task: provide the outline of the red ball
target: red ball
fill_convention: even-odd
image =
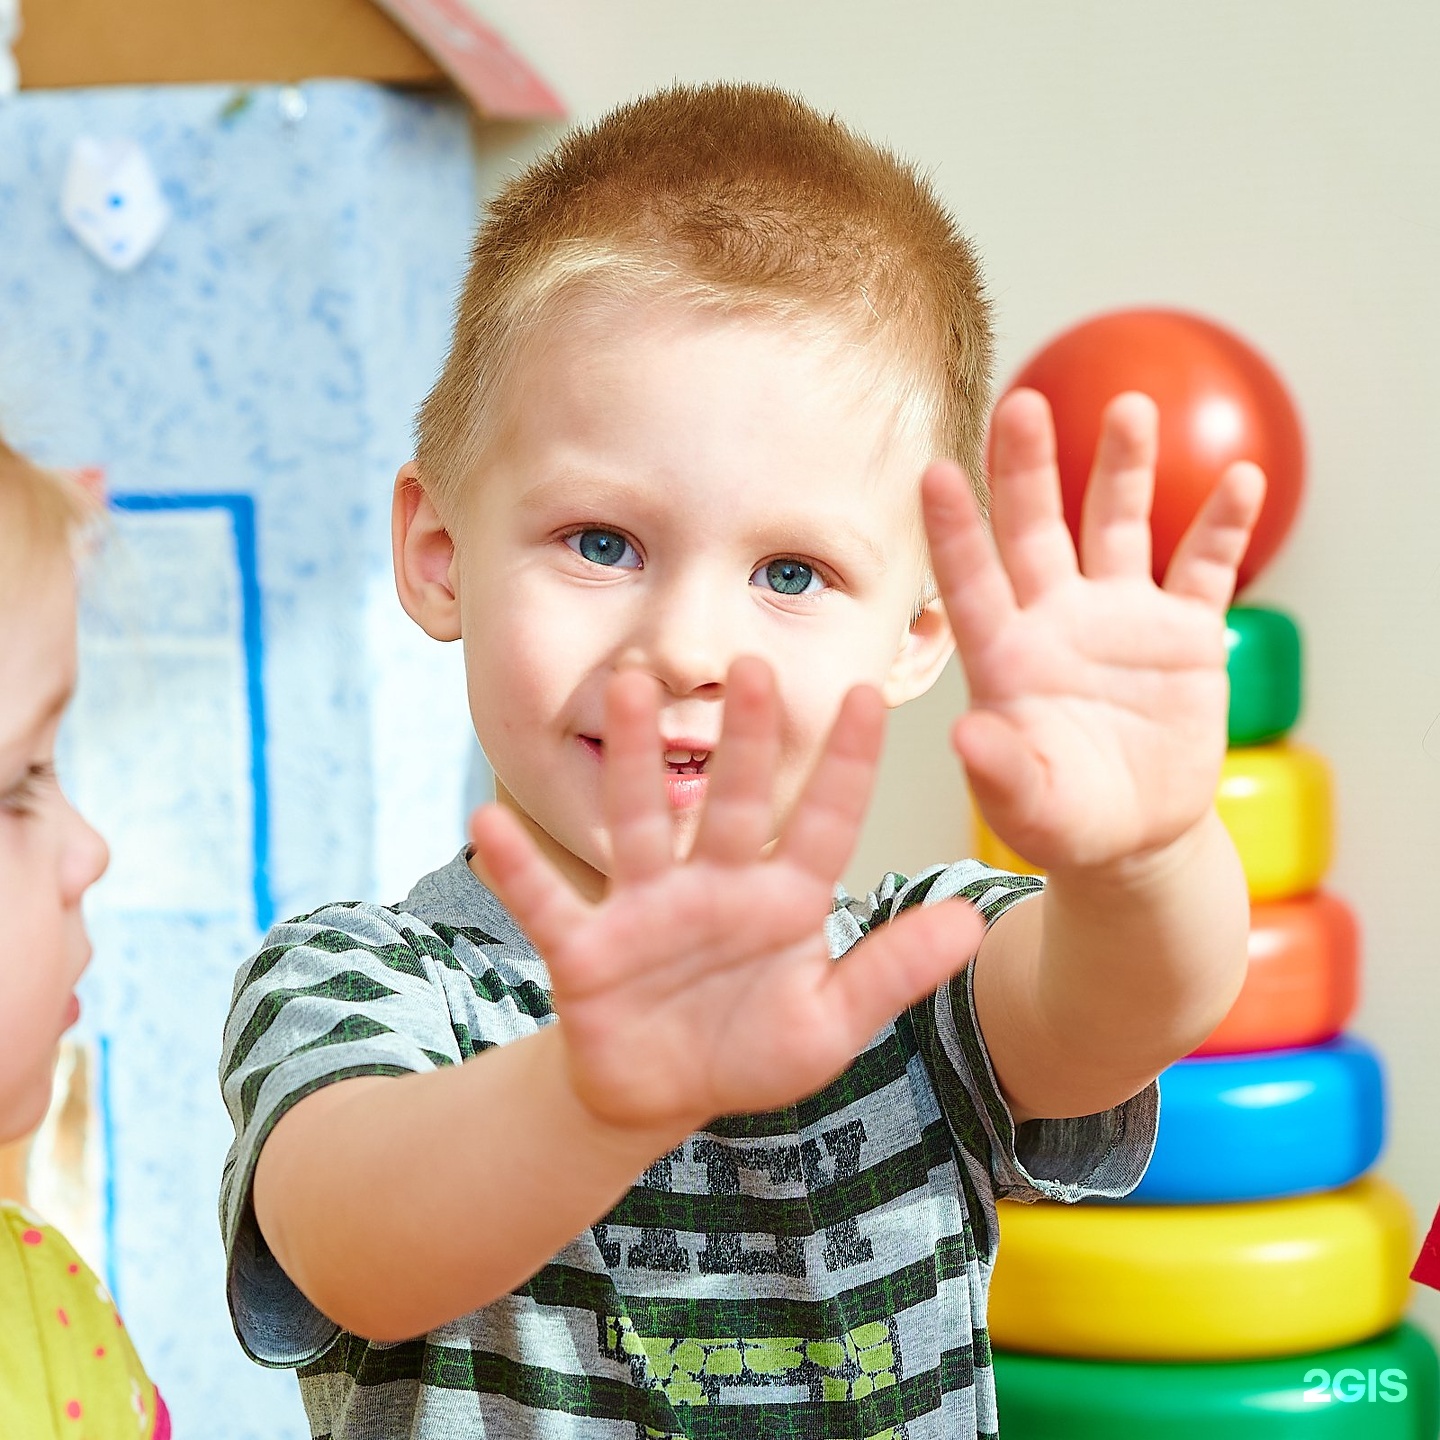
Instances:
[[[1105,314],[1066,331],[1033,356],[1014,379],[1011,388],[1032,387],[1048,398],[1054,418],[1066,521],[1078,544],[1082,500],[1098,441],[1102,410],[1115,395],[1132,389],[1148,394],[1159,406],[1159,448],[1152,522],[1154,576],[1159,583],[1180,538],[1227,466],[1238,460],[1252,460],[1264,470],[1268,484],[1265,501],[1237,578],[1237,590],[1254,578],[1281,545],[1298,511],[1303,488],[1304,445],[1297,412],[1282,382],[1265,360],[1235,334],[1201,317],[1169,310],[1131,310]]]

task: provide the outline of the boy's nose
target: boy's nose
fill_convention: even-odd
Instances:
[[[693,584],[675,588],[648,606],[618,662],[621,667],[633,665],[647,670],[673,695],[689,694],[723,683],[736,650],[734,639],[735,626],[724,613],[724,603],[705,586]]]
[[[723,683],[727,668],[712,652],[695,647],[640,645],[636,644],[623,652],[617,663],[617,668],[639,668],[654,676],[666,691],[674,695],[692,694]]]

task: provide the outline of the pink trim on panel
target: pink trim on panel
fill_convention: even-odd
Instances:
[[[463,0],[376,0],[440,65],[482,115],[497,119],[535,119],[564,117],[563,103],[537,74],[495,31],[481,21]]]

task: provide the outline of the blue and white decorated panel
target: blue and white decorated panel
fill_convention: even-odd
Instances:
[[[97,956],[82,986],[81,1039],[98,1114],[86,1233],[182,1435],[275,1440],[307,1434],[293,1377],[255,1368],[238,1350],[225,1309],[215,1193],[229,1133],[215,1072],[233,972],[269,921],[340,897],[391,900],[460,845],[466,802],[489,781],[468,721],[459,648],[431,643],[399,612],[388,563],[389,496],[395,470],[411,454],[410,418],[440,365],[476,208],[467,115],[458,103],[335,80],[291,90],[202,86],[25,93],[0,105],[0,429],[43,463],[101,468],[114,503],[111,534],[86,583],[80,691],[63,741],[63,779],[112,844],[112,865],[89,906]],[[123,224],[117,218],[136,196],[153,209]]]
[[[268,876],[269,819],[263,649],[252,499],[246,495],[120,495],[111,497],[114,510],[100,565],[87,577],[81,634],[83,683],[70,718],[69,782],[112,847],[111,868],[94,897],[97,904],[135,913],[184,911],[265,929],[275,917]]]

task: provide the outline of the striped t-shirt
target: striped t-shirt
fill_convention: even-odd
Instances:
[[[231,1313],[242,1346],[260,1364],[296,1368],[313,1436],[344,1440],[496,1440],[733,1440],[965,1440],[999,1433],[984,1305],[996,1250],[995,1197],[1073,1199],[1127,1194],[1144,1174],[1159,1118],[1156,1085],[1103,1115],[1014,1125],[984,1050],[968,970],[879,1033],[834,1083],[785,1111],[720,1118],[652,1165],[612,1210],[512,1293],[419,1339],[379,1344],[339,1330],[307,1301],[273,1259],[255,1222],[250,1192],[259,1152],[277,1119],[304,1096],[345,1077],[430,1071],[531,1033],[554,1020],[546,970],[525,935],[461,856],[419,882],[399,908],[340,903],[275,927],[237,976],[221,1064],[222,1088],[237,1134],[224,1166],[221,1199]],[[862,901],[838,888],[826,930],[835,957],[907,906],[963,895],[991,921],[1043,883],[966,861],[906,877],[891,873]]]

